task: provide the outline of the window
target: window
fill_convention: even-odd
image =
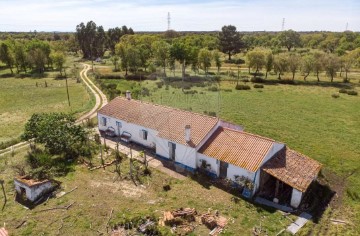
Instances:
[[[143,140],[147,140],[148,135],[148,131],[144,130],[141,130],[140,132],[140,136]]]
[[[176,144],[171,142],[168,143],[169,147],[169,157],[171,160],[175,160],[175,156]]]
[[[101,120],[101,124],[102,126],[106,126],[107,125],[107,121],[106,117],[102,117]]]

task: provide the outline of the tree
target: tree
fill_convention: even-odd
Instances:
[[[320,52],[316,52],[313,54],[314,58],[313,67],[313,71],[315,72],[317,77],[317,81],[320,82],[319,73],[323,70],[324,66],[324,60],[325,56],[324,53]]]
[[[35,143],[39,143],[43,144],[45,148],[50,154],[55,155],[64,155],[68,158],[73,158],[81,154],[81,151],[85,145],[87,141],[87,133],[83,127],[79,125],[75,125],[75,118],[71,115],[66,114],[62,113],[42,113],[40,114],[34,113],[25,125],[25,130],[22,136],[22,140],[29,140],[33,139]]]
[[[55,52],[51,54],[51,56],[53,63],[58,71],[59,71],[59,72],[62,77],[62,72],[64,68],[64,65],[66,61],[66,57],[64,53],[62,52]]]
[[[265,53],[265,71],[266,69],[265,79],[267,79],[268,72],[270,72],[273,68],[274,61],[274,57],[271,51],[269,51]]]
[[[201,68],[205,71],[205,75],[207,76],[209,68],[211,65],[212,57],[213,59],[211,51],[205,48],[204,48],[200,50],[198,54],[198,63],[199,63]]]
[[[300,66],[300,64],[301,60],[299,55],[293,53],[291,54],[287,57],[288,63],[288,67],[290,71],[292,74],[292,80],[296,79],[295,78],[295,74],[298,69]]]
[[[43,73],[45,69],[45,65],[48,63],[49,65],[51,49],[49,44],[47,42],[38,40],[31,40],[27,45],[27,60],[30,65],[36,69],[39,73]]]
[[[111,57],[111,60],[114,66],[114,71],[116,71],[114,72],[119,71],[118,64],[118,63],[120,59],[117,55],[115,55]]]
[[[248,52],[246,56],[247,56],[248,61],[248,65],[250,69],[251,68],[255,69],[255,74],[257,74],[262,68],[265,64],[265,56],[264,52],[259,49],[255,49],[253,50]]]
[[[0,45],[0,61],[1,61],[6,64],[9,69],[10,69],[11,73],[12,75],[13,73],[13,72],[12,68],[14,64],[14,57],[13,52],[9,43],[10,42],[2,42]]]
[[[25,45],[26,44],[15,41],[14,49],[14,53],[15,65],[17,69],[18,72],[18,74],[21,69],[26,73],[27,63],[26,57],[27,59],[27,57],[25,49]]]
[[[231,60],[231,55],[240,52],[241,49],[245,46],[241,39],[240,34],[237,30],[235,26],[229,25],[228,26],[224,26],[223,25],[222,30],[219,34],[219,42],[220,48],[222,52],[228,54],[228,59]]]
[[[86,58],[92,59],[92,60],[97,57],[102,57],[104,53],[105,49],[106,35],[104,30],[102,26],[97,26],[95,22],[91,21],[89,21],[86,25],[82,22],[78,25],[76,27],[76,38],[78,42],[83,53],[83,57]]]
[[[277,74],[278,72],[278,79],[281,80],[281,74],[287,71],[288,69],[288,62],[287,55],[285,54],[279,54],[275,56],[274,57],[274,69]]]
[[[152,49],[155,60],[157,65],[163,67],[163,71],[165,78],[166,76],[166,70],[167,60],[169,59],[170,51],[170,46],[167,42],[162,40],[157,40],[159,41],[155,41],[152,45]]]
[[[115,45],[119,42],[121,37],[126,34],[130,34],[133,35],[134,33],[134,32],[131,28],[129,29],[128,30],[127,26],[122,26],[122,28],[117,27],[113,28],[109,28],[108,32],[107,30],[106,44],[109,49],[110,49],[112,54],[115,54]]]
[[[338,57],[336,55],[332,54],[327,54],[324,61],[324,66],[326,73],[330,78],[330,81],[333,82],[333,80],[336,75],[336,74],[340,67],[340,61]]]
[[[290,29],[290,30],[283,31],[279,34],[278,38],[281,45],[287,48],[289,52],[292,48],[299,46],[300,46],[301,41],[300,38],[300,34]]]
[[[313,55],[309,54],[308,54],[302,57],[301,67],[301,70],[304,75],[304,81],[306,81],[306,79],[309,75],[310,73],[313,69],[314,62],[315,60]]]
[[[179,61],[182,66],[182,78],[186,77],[185,76],[185,72],[186,66],[190,64],[191,62],[191,48],[187,45],[184,43],[176,41],[170,48],[170,57],[174,58],[175,60]]]
[[[348,74],[353,66],[355,65],[356,59],[356,51],[353,51],[343,56],[342,57],[341,59],[343,68],[345,72],[345,77],[344,82],[349,82]]]
[[[130,45],[129,45],[124,42],[119,42],[121,43],[116,44],[115,49],[116,55],[118,55],[121,59],[121,66],[125,71],[125,75],[128,75],[129,61],[129,49]]]
[[[213,53],[213,58],[215,62],[215,64],[217,68],[217,72],[218,74],[220,73],[220,69],[222,65],[222,62],[220,52],[218,50],[214,50]]]

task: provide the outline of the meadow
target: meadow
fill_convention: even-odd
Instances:
[[[30,77],[20,78],[10,77],[2,71],[3,75],[0,79],[0,138],[0,143],[9,141],[18,139],[23,130],[25,122],[29,119],[32,114],[38,112],[48,112],[55,111],[60,112],[73,113],[79,116],[83,113],[91,109],[95,102],[91,95],[87,92],[86,88],[82,83],[78,83],[77,79],[73,78],[68,78],[68,85],[71,107],[68,103],[65,79],[56,79],[56,72],[46,72],[43,78],[36,78]]]
[[[355,226],[360,223],[360,176],[358,159],[360,155],[360,122],[359,118],[360,104],[360,97],[339,93],[339,89],[347,89],[359,91],[359,73],[352,73],[352,83],[342,83],[342,78],[338,77],[332,84],[322,73],[322,82],[317,83],[315,76],[309,77],[307,82],[303,82],[301,76],[296,77],[295,84],[285,84],[275,83],[275,75],[270,75],[269,79],[272,83],[265,83],[263,88],[254,89],[254,83],[240,81],[239,84],[249,85],[252,89],[244,91],[235,89],[238,80],[226,78],[219,83],[215,83],[209,79],[204,82],[185,81],[180,87],[181,81],[161,80],[153,81],[149,80],[140,82],[121,79],[101,79],[104,84],[116,84],[118,90],[123,92],[127,90],[147,90],[146,94],[137,98],[143,100],[202,113],[216,115],[225,120],[244,126],[246,131],[274,139],[287,144],[291,148],[319,161],[323,164],[323,170],[320,179],[337,192],[333,200],[337,204],[331,204],[318,224],[309,224],[302,232],[303,236],[312,233],[319,235],[342,234],[360,234],[359,228]],[[350,222],[349,225],[336,225],[330,220],[337,217]],[[109,73],[109,69],[99,67],[97,70],[103,73]],[[248,75],[243,68],[240,79]],[[334,99],[334,94],[340,96]],[[212,89],[215,85],[216,89]]]

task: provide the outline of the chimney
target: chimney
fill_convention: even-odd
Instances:
[[[186,142],[190,142],[191,138],[191,126],[190,125],[186,125],[185,128],[185,138]]]
[[[131,93],[128,89],[126,92],[126,99],[131,100]]]

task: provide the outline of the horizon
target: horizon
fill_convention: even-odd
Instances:
[[[0,17],[0,32],[27,32],[31,31],[44,32],[75,32],[76,25],[92,20],[98,25],[102,25],[105,30],[124,25],[132,28],[136,32],[165,32],[168,28],[167,15],[170,11],[171,21],[170,29],[180,32],[207,32],[220,31],[223,25],[235,25],[240,32],[277,32],[290,29],[300,32],[312,32],[316,31],[335,32],[342,32],[346,30],[360,32],[360,2],[353,0],[338,1],[334,0],[320,0],[315,2],[308,0],[297,0],[289,2],[281,0],[268,2],[264,0],[244,0],[240,1],[228,0],[221,1],[217,0],[176,1],[170,0],[138,0],[118,2],[114,0],[59,0],[55,2],[48,0],[1,0],[0,7],[3,11]],[[283,28],[283,18],[285,20]]]

